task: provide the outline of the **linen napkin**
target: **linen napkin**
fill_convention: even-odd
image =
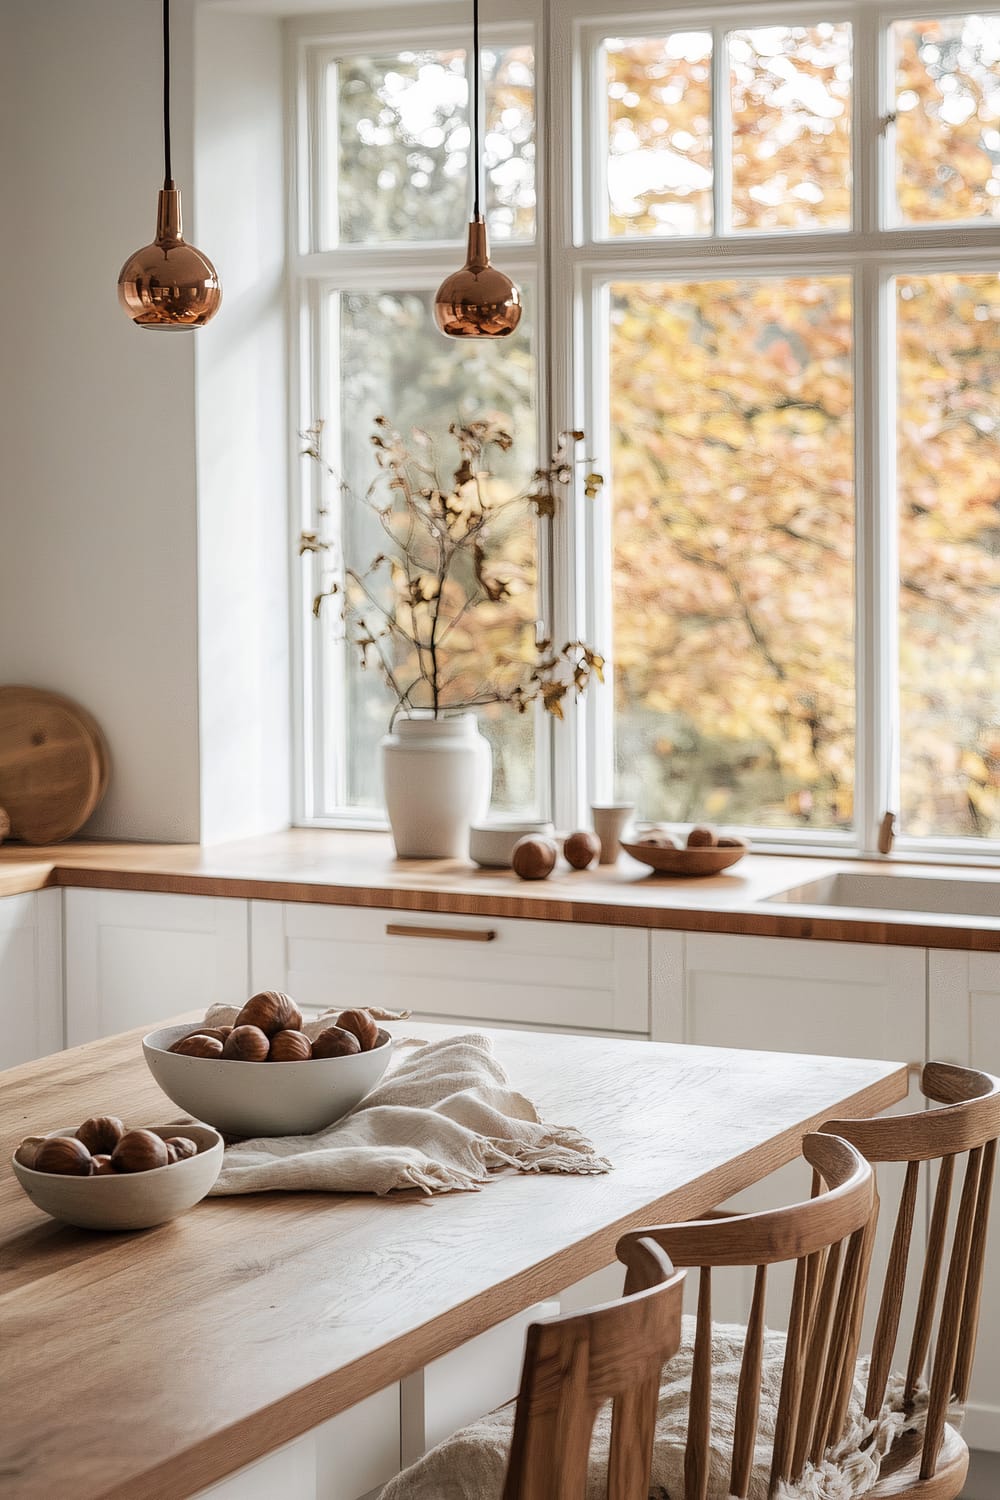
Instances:
[[[419,1189],[428,1194],[480,1189],[495,1172],[508,1168],[523,1172],[603,1174],[613,1167],[576,1128],[546,1124],[528,1098],[513,1090],[487,1036],[469,1033],[422,1045],[392,1064],[378,1086],[347,1116],[313,1135],[252,1139],[228,1146],[214,1196],[267,1191],[367,1192],[382,1196],[398,1189]],[[230,1024],[235,1011],[213,1006],[205,1024]],[[303,1027],[313,1035],[331,1024],[336,1012]]]

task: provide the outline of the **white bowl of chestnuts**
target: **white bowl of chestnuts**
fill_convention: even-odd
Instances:
[[[179,1107],[230,1135],[247,1137],[313,1134],[347,1114],[374,1088],[387,1068],[394,1041],[363,1008],[342,1011],[333,1023],[328,1016],[304,1029],[303,1017],[290,997],[278,991],[264,991],[248,1000],[229,1026],[170,1026],[150,1033],[142,1040],[146,1062],[159,1087]]]
[[[11,1161],[18,1182],[35,1205],[56,1219],[79,1227],[103,1230],[134,1230],[152,1227],[177,1217],[203,1199],[218,1178],[223,1158],[223,1140],[215,1128],[183,1121],[150,1129],[129,1129],[115,1116],[95,1116],[82,1124],[23,1139]]]

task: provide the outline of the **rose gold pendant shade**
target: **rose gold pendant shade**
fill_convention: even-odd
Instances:
[[[509,336],[517,328],[522,311],[519,289],[503,272],[492,266],[489,259],[486,226],[481,216],[469,224],[467,258],[463,267],[446,278],[435,296],[434,313],[438,327],[447,336],[457,338],[497,338]]]
[[[215,268],[200,251],[186,243],[181,235],[181,194],[171,180],[159,194],[156,234],[154,241],[133,254],[123,266],[118,279],[118,295],[123,308],[137,326],[167,331],[201,327],[213,317],[221,302],[222,292]]]
[[[462,268],[448,276],[438,289],[434,305],[435,322],[443,334],[455,338],[503,338],[513,333],[521,319],[522,307],[519,289],[512,280],[490,264],[486,223],[480,209],[480,189],[482,170],[480,142],[480,107],[481,65],[478,0],[473,0],[473,99],[472,103],[474,200],[472,219],[469,225],[466,263]]]
[[[166,331],[203,327],[217,312],[223,296],[215,267],[200,251],[185,242],[182,235],[181,198],[171,172],[169,95],[170,91],[170,51],[169,0],[162,0],[163,50],[163,113],[164,183],[159,195],[155,241],[128,257],[118,277],[118,298],[127,315],[140,327]]]

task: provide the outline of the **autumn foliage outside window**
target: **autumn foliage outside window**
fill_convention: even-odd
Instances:
[[[553,215],[549,263],[540,250],[535,149],[548,149],[538,114],[534,72],[544,67],[549,92],[573,86],[569,68],[522,42],[487,47],[487,201],[494,241],[526,289],[524,326],[505,348],[453,349],[433,334],[428,299],[452,260],[467,208],[468,141],[463,51],[370,49],[326,63],[324,129],[337,172],[317,263],[319,326],[339,418],[338,462],[355,484],[371,461],[365,438],[378,411],[442,437],[451,423],[498,418],[514,436],[505,478],[524,485],[539,454],[539,351],[544,341],[578,371],[584,394],[581,423],[607,477],[608,547],[575,583],[582,601],[608,598],[606,649],[612,686],[593,694],[595,732],[614,771],[599,794],[636,800],[641,815],[863,841],[859,804],[870,822],[893,798],[904,838],[1000,840],[1000,258],[1000,15],[941,7],[941,15],[879,22],[873,8],[763,24],[756,4],[750,26],[702,7],[695,30],[637,23],[627,35],[587,20],[579,65],[594,84],[592,118],[576,118],[591,223],[563,243],[561,213]],[[329,657],[342,693],[322,730],[326,745],[345,733],[345,804],[375,806],[374,747],[387,707],[371,677]],[[487,719],[496,759],[496,804],[525,811],[546,806],[546,741],[531,716]],[[523,632],[561,606],[538,562],[551,538],[531,513],[510,534],[510,560],[531,583],[518,598]],[[880,626],[856,611],[878,529],[893,537],[894,571],[878,578]],[[874,709],[863,687],[876,652],[885,729],[876,786],[862,784]],[[367,519],[345,509],[340,527],[345,556],[363,559],[373,539]],[[469,625],[470,658],[496,650],[488,613]],[[856,69],[860,47],[875,56],[881,23],[884,77]],[[358,252],[373,245],[382,259],[371,269]],[[559,556],[550,574],[559,588],[567,560]],[[589,524],[581,492],[574,525]]]

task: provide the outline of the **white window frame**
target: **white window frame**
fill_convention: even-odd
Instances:
[[[892,727],[897,705],[898,574],[895,514],[894,393],[890,360],[894,347],[893,277],[938,272],[994,274],[1000,269],[997,222],[920,227],[893,222],[890,29],[893,20],[998,12],[997,0],[979,7],[964,0],[909,4],[902,0],[856,0],[820,5],[811,0],[732,0],[720,6],[665,2],[616,15],[608,0],[517,0],[501,28],[483,26],[485,42],[509,40],[533,24],[536,54],[537,208],[535,253],[522,258],[518,244],[503,245],[503,267],[516,278],[538,272],[539,452],[561,425],[582,426],[599,468],[610,476],[606,288],[610,281],[744,275],[848,274],[854,278],[855,486],[855,670],[856,730],[855,831],[747,829],[759,849],[870,856],[884,810],[898,810],[898,748]],[[719,231],[729,180],[724,34],[734,26],[848,20],[853,28],[852,144],[854,221],[850,228],[801,232]],[[599,69],[601,39],[608,36],[656,35],[679,29],[713,31],[713,199],[716,215],[711,235],[667,238],[608,236],[599,221],[606,199],[602,182],[606,120]],[[600,648],[611,641],[610,484],[595,503],[578,498],[559,512],[539,562],[550,625],[557,639],[585,638]],[[553,816],[560,827],[581,826],[590,801],[613,797],[613,685],[595,689],[552,735],[539,766],[551,763]],[[290,25],[290,78],[300,110],[292,157],[316,162],[301,124],[309,93],[303,58],[319,40],[338,50],[433,45],[435,27],[451,41],[468,30],[467,6],[434,6],[392,11],[365,32],[344,33],[343,18],[305,18]],[[319,380],[316,352],[309,349],[309,286],[312,292],[350,267],[350,249],[312,255],[292,171],[293,372],[299,371],[293,417],[299,427],[311,419]],[[298,821],[374,825],[368,816],[310,818],[306,791],[317,753],[310,681],[317,647],[300,573],[298,701],[294,713],[301,737]],[[406,269],[408,285],[431,285],[455,247],[416,246],[406,251],[360,247],[367,267]],[[910,857],[989,863],[1000,860],[1000,840],[897,838],[895,852]],[[313,514],[308,476],[299,523]]]

